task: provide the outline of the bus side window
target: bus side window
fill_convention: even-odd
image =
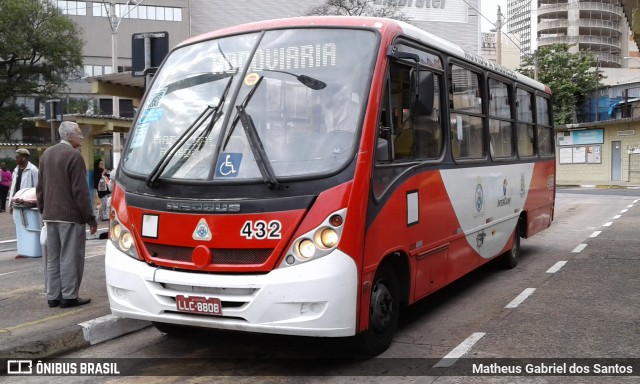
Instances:
[[[419,159],[435,159],[439,157],[442,151],[443,145],[443,136],[440,114],[440,93],[441,85],[440,77],[433,73],[434,85],[432,90],[433,94],[433,108],[430,115],[420,115],[412,116],[413,130],[414,134],[413,153],[414,158]]]
[[[480,94],[480,77],[478,73],[451,63],[449,71],[449,78],[452,83],[449,94],[449,100],[453,107],[450,116],[451,126],[451,143],[454,159],[479,159],[485,157],[484,132],[482,120],[482,107],[481,100],[476,96]]]

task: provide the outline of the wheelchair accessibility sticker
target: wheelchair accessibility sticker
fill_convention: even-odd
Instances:
[[[215,177],[235,177],[237,176],[242,159],[243,155],[242,153],[226,153],[222,152],[224,153],[220,153],[216,166],[216,170]]]

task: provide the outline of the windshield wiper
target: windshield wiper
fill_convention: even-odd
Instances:
[[[246,112],[244,104],[236,106],[237,112],[249,142],[249,144],[264,181],[268,183],[270,188],[278,188],[280,185],[277,180],[273,169],[269,160],[254,123],[250,115]]]
[[[228,73],[227,76],[230,76],[220,99],[214,107],[208,105],[202,113],[196,119],[179,137],[170,147],[147,177],[146,184],[149,188],[153,188],[156,182],[176,153],[191,137],[202,125],[208,119],[213,115],[211,120],[199,138],[204,138],[210,133],[213,127],[222,114],[221,108],[224,104],[226,96],[229,90],[234,76]],[[200,143],[200,150],[204,144]],[[202,140],[195,140],[197,142]],[[222,78],[220,77],[215,80]]]
[[[231,125],[223,143],[222,150],[224,151],[231,137],[236,125],[240,121],[243,127],[260,173],[263,177],[264,182],[268,183],[270,188],[279,187],[280,185],[277,180],[275,174],[265,151],[254,123],[251,117],[246,111],[246,107],[260,85],[264,77],[260,76],[240,105],[236,106],[237,113]]]

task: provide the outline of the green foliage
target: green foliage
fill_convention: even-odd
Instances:
[[[9,157],[5,158],[0,158],[0,163],[5,163],[8,170],[12,172],[15,168],[16,164],[15,158],[12,158]]]
[[[582,51],[575,53],[568,52],[571,46],[567,44],[556,44],[538,48],[536,55],[538,71],[538,80],[551,88],[553,105],[554,122],[556,126],[572,123],[573,114],[578,104],[583,101],[588,93],[603,85],[599,82],[602,77],[601,72],[596,68],[597,58],[592,52]],[[518,71],[533,78],[534,57],[526,57]]]
[[[326,0],[322,5],[312,8],[305,12],[306,16],[319,15],[356,16],[363,16],[384,17],[409,22],[410,18],[400,10],[398,6],[385,1],[383,6],[372,6],[370,0]]]
[[[33,122],[23,120],[26,117],[34,116],[24,105],[17,105],[12,103],[0,108],[0,140],[10,140],[12,133],[19,129],[26,129],[35,126]]]
[[[91,102],[90,100],[81,98],[66,98],[64,106],[64,114],[72,114],[77,113],[81,114],[86,112]]]
[[[0,0],[0,112],[8,104],[14,103],[16,96],[37,97],[44,99],[53,97],[66,88],[66,82],[79,76],[82,63],[82,45],[81,32],[75,23],[65,16],[49,0]],[[0,125],[0,131],[11,128]]]

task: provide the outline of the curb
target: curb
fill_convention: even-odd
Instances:
[[[82,329],[84,339],[91,345],[98,344],[145,328],[150,326],[152,322],[119,317],[111,314],[102,317],[84,322],[78,324]]]
[[[6,359],[18,358],[37,359],[52,357],[66,353],[72,352],[140,330],[150,326],[151,322],[145,321],[121,318],[113,315],[107,315],[102,317],[63,328],[49,333],[43,339],[42,335],[32,336],[3,345],[0,349],[0,356]]]

